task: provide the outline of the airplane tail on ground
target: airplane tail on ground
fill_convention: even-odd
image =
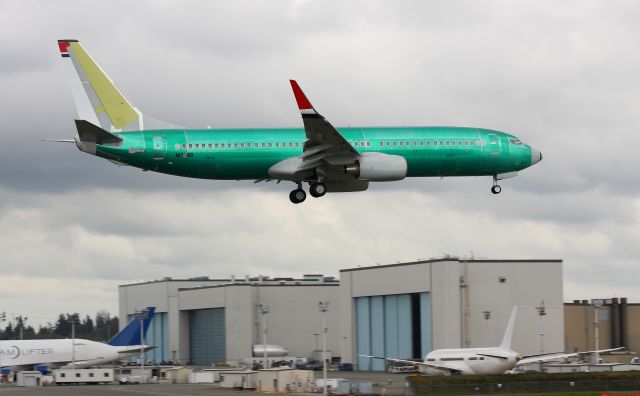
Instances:
[[[129,323],[108,342],[109,345],[116,346],[120,346],[141,345],[141,319],[132,319]],[[146,336],[146,334],[155,311],[155,307],[149,307],[145,309],[147,318],[142,320],[143,332]]]
[[[62,57],[71,78],[73,96],[79,119],[87,121],[109,132],[132,131],[147,129],[165,129],[182,128],[176,125],[157,120],[145,115],[117,88],[114,83],[98,64],[76,39],[63,39],[58,41],[58,46]]]
[[[499,348],[507,350],[511,350],[512,338],[515,325],[515,321],[517,313],[517,306],[514,306],[505,332],[501,343]]]

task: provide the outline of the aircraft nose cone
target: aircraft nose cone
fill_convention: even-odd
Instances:
[[[541,161],[542,159],[542,153],[537,150],[533,148],[531,148],[531,165],[533,165]]]

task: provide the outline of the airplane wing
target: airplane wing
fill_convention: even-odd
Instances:
[[[358,356],[371,358],[376,359],[381,359],[387,361],[399,363],[404,363],[413,365],[419,367],[425,367],[451,372],[449,373],[456,374],[461,373],[461,370],[458,368],[446,365],[440,364],[436,364],[428,362],[419,362],[408,360],[393,358],[383,357],[370,355],[366,355],[358,354]]]
[[[356,157],[358,153],[328,121],[314,109],[310,102],[295,80],[290,80],[296,101],[302,116],[306,134],[309,145],[314,147],[323,145],[321,152],[334,156],[342,156],[351,159]]]
[[[509,359],[509,357],[495,354],[490,354],[478,353],[475,355],[481,356],[493,358],[505,360]]]
[[[368,181],[358,180],[351,175],[345,173],[344,167],[355,164],[360,154],[335,128],[332,124],[316,111],[296,81],[290,80],[293,92],[302,117],[307,139],[304,145],[303,152],[301,156],[284,160],[276,164],[269,169],[269,173],[272,178],[280,180],[289,180],[297,182],[316,178],[327,183],[328,191],[359,191],[366,190],[368,186]]]
[[[596,353],[604,354],[625,349],[625,347],[616,348],[599,350],[586,351],[582,352],[566,353],[561,352],[555,353],[532,355],[527,355],[525,356],[517,362],[516,366],[531,364],[548,362],[573,357],[591,354]]]

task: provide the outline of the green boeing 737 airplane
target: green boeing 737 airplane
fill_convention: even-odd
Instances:
[[[295,81],[290,81],[297,104],[302,116],[304,128],[272,129],[190,129],[158,120],[143,114],[119,89],[77,40],[59,40],[58,45],[63,59],[72,75],[73,95],[78,115],[76,122],[77,134],[73,140],[56,140],[75,143],[81,151],[101,157],[120,165],[128,165],[147,170],[186,177],[223,180],[290,181],[298,185],[290,194],[291,203],[301,203],[307,198],[302,183],[308,183],[309,193],[314,197],[321,197],[326,193],[364,191],[370,182],[394,181],[414,177],[493,176],[492,193],[497,194],[502,190],[497,181],[515,176],[517,172],[535,164],[542,159],[541,153],[510,134],[487,129],[452,127],[357,127],[335,128],[317,112]]]

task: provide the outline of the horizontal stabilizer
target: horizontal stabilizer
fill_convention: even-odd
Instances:
[[[117,352],[120,354],[130,354],[133,352],[140,352],[141,349],[144,349],[144,352],[150,351],[154,349],[158,348],[158,346],[152,345],[145,345],[141,347],[135,345],[128,348],[122,349]]]
[[[102,145],[107,144],[115,144],[120,142],[123,140],[121,138],[95,125],[88,121],[84,120],[75,120],[76,126],[80,140],[84,142],[89,142],[98,144]]]

